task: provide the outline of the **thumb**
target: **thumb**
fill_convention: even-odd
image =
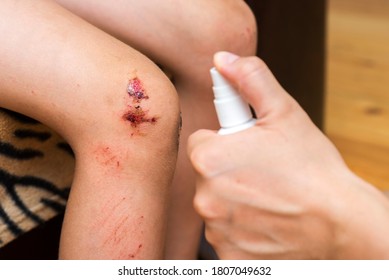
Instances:
[[[214,57],[214,63],[218,71],[238,90],[241,95],[254,109],[259,118],[269,114],[275,110],[281,110],[293,100],[284,90],[275,78],[265,63],[257,57],[240,57],[234,54],[227,52],[217,52]]]

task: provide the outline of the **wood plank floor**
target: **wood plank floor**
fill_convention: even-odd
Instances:
[[[383,190],[389,190],[389,0],[329,0],[327,28],[327,73],[325,123],[325,130],[327,134],[339,149],[351,169],[368,181]]]

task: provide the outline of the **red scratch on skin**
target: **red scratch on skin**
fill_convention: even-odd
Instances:
[[[102,228],[110,221],[112,216],[116,213],[116,209],[126,200],[126,197],[122,197],[120,201],[116,201],[116,199],[114,204],[113,201],[114,200],[107,200],[106,203],[101,206],[101,212],[106,214],[105,217],[105,219],[101,220],[96,220],[94,224],[96,228]]]
[[[114,155],[112,153],[109,147],[105,147],[103,148],[101,153],[102,157],[100,158],[100,162],[105,165],[108,165],[116,161],[117,157]]]
[[[124,217],[116,226],[113,234],[114,238],[114,244],[120,244],[123,238],[125,238],[126,235],[124,233],[122,229],[125,225],[126,224],[129,217],[127,216],[128,217]]]
[[[129,233],[128,225],[132,223],[132,219],[131,215],[121,216],[123,205],[124,204],[128,203],[126,197],[121,197],[121,199],[111,199],[101,206],[101,216],[99,220],[94,225],[96,232],[107,232],[109,233],[104,239],[101,246],[109,251],[117,250],[118,246],[124,242],[126,242],[126,239]],[[114,252],[112,251],[112,255]],[[121,254],[123,255],[123,251]]]
[[[108,146],[106,146],[102,145],[95,148],[94,152],[95,158],[97,162],[106,167],[106,171],[108,172],[112,172],[113,170],[118,171],[120,172],[123,168],[120,163],[121,159],[120,155],[114,151]],[[109,166],[109,170],[107,169]]]
[[[137,248],[136,251],[128,255],[131,259],[134,259],[141,251],[143,247],[143,245],[144,244],[140,243]],[[142,225],[144,221],[144,217],[143,215],[141,216],[140,217],[138,221],[138,227],[141,228],[142,228]],[[143,234],[143,230],[141,230],[141,234]]]
[[[111,211],[108,209],[109,214],[104,218],[103,223],[97,223],[95,227],[99,226],[96,230],[101,232],[102,230],[109,233],[103,241],[102,247],[113,255],[115,255],[117,259],[137,259],[142,257],[142,251],[144,250],[145,246],[143,242],[143,232],[144,216],[132,217],[132,215],[121,216],[117,219],[114,217],[118,214],[117,210],[118,206],[113,206]],[[117,204],[121,204],[127,200],[124,196]],[[133,243],[132,240],[139,240]]]
[[[135,256],[139,254],[141,250],[141,248],[144,246],[141,244],[139,244],[137,249],[135,253],[129,255],[129,257],[133,259],[134,257],[135,259]]]

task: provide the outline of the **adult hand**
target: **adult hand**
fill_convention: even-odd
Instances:
[[[197,190],[194,202],[195,208],[206,222],[206,237],[222,259],[308,259],[353,258],[389,258],[389,202],[379,191],[356,176],[348,169],[335,147],[314,125],[306,114],[297,103],[278,83],[265,64],[257,57],[241,58],[226,52],[222,52],[215,55],[214,63],[219,72],[234,85],[255,110],[258,120],[256,126],[235,134],[220,136],[215,131],[201,130],[190,136],[188,152],[197,174]]]

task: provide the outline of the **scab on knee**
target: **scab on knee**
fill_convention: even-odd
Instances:
[[[123,120],[128,122],[135,131],[131,133],[131,136],[138,135],[141,133],[141,127],[148,124],[155,125],[159,117],[155,115],[150,114],[149,110],[145,109],[144,100],[148,100],[149,98],[141,80],[137,77],[129,80],[127,88],[128,98],[126,111],[123,115]]]
[[[164,137],[177,144],[180,124],[179,104],[177,94],[174,87],[166,76],[159,70],[159,69],[150,76],[150,72],[136,71],[132,76],[128,78],[126,87],[123,91],[124,100],[123,109],[121,115],[121,120],[128,128],[130,137],[149,136],[154,139],[156,134],[158,138]]]

